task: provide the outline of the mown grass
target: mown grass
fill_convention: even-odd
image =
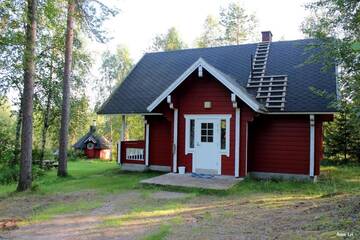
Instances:
[[[56,216],[63,214],[80,212],[84,213],[86,211],[92,210],[101,206],[102,202],[101,201],[97,199],[98,200],[81,200],[74,202],[64,203],[60,203],[52,204],[47,207],[43,208],[45,209],[40,209],[34,212],[32,216],[31,216],[25,221],[21,222],[21,225],[26,225],[30,224],[49,220]]]
[[[330,166],[322,167],[320,176],[317,183],[293,181],[267,180],[258,180],[247,178],[228,191],[219,191],[189,188],[173,187],[162,187],[142,186],[138,183],[143,179],[159,175],[159,173],[150,172],[142,173],[133,173],[121,171],[114,162],[92,161],[83,160],[81,161],[69,162],[69,172],[70,176],[65,178],[60,178],[56,176],[56,170],[49,171],[33,183],[34,187],[37,191],[25,194],[43,194],[66,193],[81,191],[95,191],[105,193],[116,193],[133,189],[147,189],[151,191],[166,190],[187,192],[193,195],[218,195],[222,196],[231,195],[242,195],[247,196],[250,194],[291,194],[314,195],[330,195],[342,193],[360,193],[360,166]],[[16,190],[16,184],[0,185],[0,197],[4,197]]]
[[[55,169],[48,172],[43,176],[33,182],[33,188],[35,191],[25,193],[26,194],[44,194],[67,193],[79,191],[95,191],[105,193],[114,193],[136,188],[139,186],[139,181],[146,178],[156,176],[160,173],[149,172],[145,173],[133,173],[121,171],[117,165],[113,162],[80,160],[82,161],[77,161],[69,162],[68,165],[69,176],[64,178],[60,177],[57,177]],[[16,184],[3,185],[0,185],[0,197],[4,197],[13,193],[16,189]],[[25,194],[23,193],[16,193],[19,194]]]
[[[159,229],[156,231],[152,233],[144,238],[142,239],[145,240],[162,240],[164,239],[170,234],[171,230],[171,225],[167,224],[162,224]]]
[[[113,227],[120,226],[127,222],[134,221],[140,221],[145,220],[148,218],[167,216],[171,215],[175,216],[179,212],[183,211],[184,205],[178,202],[169,202],[161,205],[155,205],[151,204],[147,205],[137,206],[128,213],[120,216],[110,217],[104,219],[103,224],[106,226]]]

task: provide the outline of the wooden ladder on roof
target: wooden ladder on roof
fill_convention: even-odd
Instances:
[[[257,93],[256,97],[261,102],[265,103],[265,107],[270,108],[276,110],[284,111],[285,107],[286,100],[287,82],[288,78],[287,75],[265,75],[266,65],[268,58],[270,47],[270,42],[262,42],[258,43],[255,55],[252,62],[252,68],[249,77],[248,81],[247,88],[255,88]]]

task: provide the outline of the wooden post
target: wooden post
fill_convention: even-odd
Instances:
[[[125,141],[126,124],[126,117],[125,115],[121,115],[122,122],[120,134],[120,139],[118,143],[118,152],[117,150],[118,154],[117,159],[119,165],[121,165],[121,145],[122,141]]]
[[[240,156],[240,108],[235,108],[235,145],[235,177],[239,177]]]
[[[177,148],[178,130],[178,109],[176,108],[174,108],[173,131],[173,172],[176,173],[177,171]]]
[[[149,166],[149,124],[145,119],[145,166]]]
[[[310,177],[314,177],[314,171],[315,153],[315,119],[314,115],[310,115],[310,168],[309,173]]]

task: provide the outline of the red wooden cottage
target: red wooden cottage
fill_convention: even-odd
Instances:
[[[186,172],[204,173],[244,177],[250,175],[261,177],[277,176],[303,178],[313,178],[319,175],[322,152],[323,122],[332,120],[335,109],[331,107],[331,99],[320,95],[314,89],[336,96],[336,87],[335,64],[325,69],[322,63],[306,63],[310,56],[319,52],[320,42],[311,39],[290,41],[271,42],[272,32],[262,32],[263,41],[258,43],[199,49],[192,49],[145,54],[123,82],[100,109],[99,114],[122,114],[123,128],[118,160],[124,169],[151,169],[178,172],[178,167],[185,167]],[[141,114],[145,120],[145,139],[140,141],[125,141],[126,115]]]
[[[110,160],[111,158],[111,143],[104,137],[97,134],[96,133],[96,126],[95,121],[94,123],[90,128],[89,132],[79,139],[78,142],[73,145],[74,148],[80,150],[84,151],[84,154],[90,159],[99,158],[97,159]]]

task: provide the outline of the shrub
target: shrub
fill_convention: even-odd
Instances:
[[[70,161],[74,161],[82,159],[85,159],[86,157],[86,155],[85,155],[83,150],[70,149],[69,151],[68,149],[68,160]]]

